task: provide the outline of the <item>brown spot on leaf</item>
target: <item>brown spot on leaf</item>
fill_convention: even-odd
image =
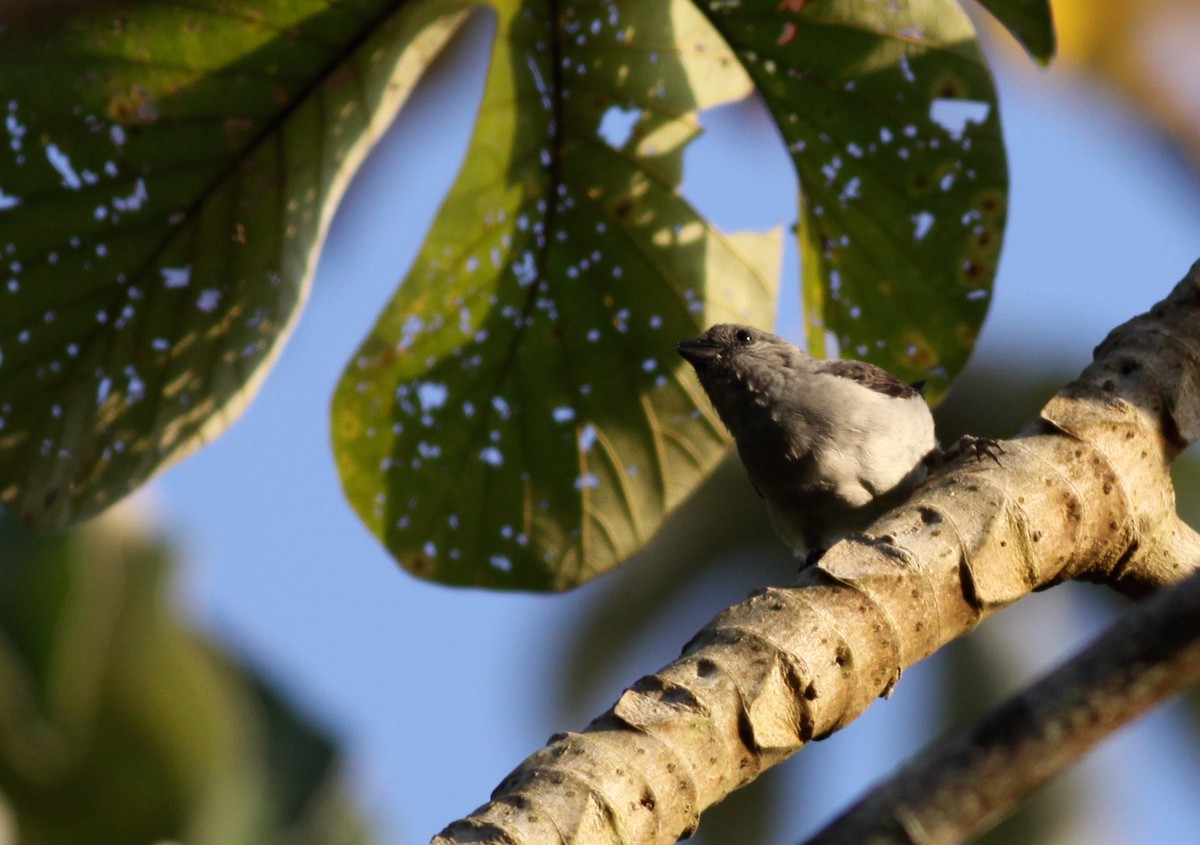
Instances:
[[[1003,192],[998,190],[989,190],[979,193],[975,204],[979,211],[986,216],[997,214],[1005,209],[1005,198]]]
[[[108,115],[114,122],[125,125],[157,122],[160,115],[158,104],[148,90],[139,84],[134,84],[125,92],[117,92],[110,95],[107,106]]]
[[[933,92],[935,98],[954,99],[964,99],[967,95],[967,90],[965,85],[956,77],[941,77],[935,84]]]
[[[330,89],[337,88],[352,82],[355,78],[355,74],[353,66],[348,63],[341,66],[328,77],[325,82],[325,86]]]
[[[231,147],[236,147],[240,146],[242,141],[247,133],[254,128],[254,123],[250,118],[232,116],[226,118],[222,123],[222,128],[227,141]]]
[[[971,284],[977,283],[986,278],[987,276],[985,268],[975,261],[967,260],[962,265],[961,272],[964,282]]]
[[[434,561],[429,557],[423,554],[416,554],[409,559],[408,566],[409,571],[420,577],[429,577],[433,572],[435,568]]]

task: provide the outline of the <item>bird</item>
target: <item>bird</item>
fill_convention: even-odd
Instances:
[[[690,364],[722,422],[732,435],[740,458],[755,490],[765,501],[773,529],[806,565],[815,562],[835,542],[862,528],[907,497],[940,455],[932,413],[921,391],[924,382],[908,384],[876,365],[856,360],[815,359],[781,337],[747,325],[725,323],[714,325],[695,339],[679,342],[677,352]]]

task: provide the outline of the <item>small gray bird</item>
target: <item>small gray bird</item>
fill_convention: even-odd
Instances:
[[[847,360],[817,360],[776,335],[743,325],[717,324],[696,339],[680,342],[676,350],[691,364],[717,412],[736,442],[738,453],[758,494],[766,501],[773,528],[794,551],[811,562],[836,541],[865,526],[904,498],[927,471],[927,459],[940,454],[931,413],[917,385],[908,385],[874,364]]]

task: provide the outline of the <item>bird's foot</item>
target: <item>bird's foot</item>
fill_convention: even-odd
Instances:
[[[1000,466],[999,456],[1006,453],[999,441],[991,438],[968,435],[963,436],[945,452],[945,458],[947,463],[961,457],[974,458],[977,462],[989,457]]]

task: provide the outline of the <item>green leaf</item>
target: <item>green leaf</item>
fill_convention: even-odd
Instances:
[[[1048,0],[979,0],[1018,41],[1035,61],[1044,66],[1049,64],[1055,54],[1056,42],[1051,10]]]
[[[148,0],[134,3],[58,3],[51,25],[18,9],[13,20],[0,11],[0,113],[5,128],[0,160],[0,500],[30,524],[59,525],[97,512],[225,428],[252,396],[288,332],[308,289],[316,255],[334,206],[357,164],[403,102],[422,70],[461,20],[464,3],[405,4],[395,0],[193,0],[183,3]]]
[[[343,487],[360,516],[409,571],[444,583],[541,590],[569,588],[613,566],[639,547],[725,452],[726,436],[694,378],[674,351],[677,342],[722,319],[771,324],[779,253],[778,236],[725,236],[704,221],[678,194],[684,145],[697,133],[696,111],[746,94],[749,83],[728,50],[691,3],[519,2],[497,2],[496,38],[482,106],[464,165],[411,271],[349,366],[337,388],[333,408],[333,440]]]
[[[99,845],[177,841],[201,845],[265,845],[272,843],[366,842],[364,822],[341,788],[333,745],[262,679],[179,622],[185,615],[170,603],[171,549],[147,534],[135,510],[123,508],[68,533],[34,533],[0,517],[0,805],[6,810],[0,831],[15,823],[22,845],[86,842]]]
[[[966,361],[986,311],[999,253],[1007,202],[1007,177],[995,89],[967,18],[952,0],[916,0],[903,4],[840,0],[716,0],[705,5],[710,18],[737,52],[764,97],[792,155],[801,186],[800,246],[808,343],[815,354],[839,353],[871,360],[909,379],[927,379],[936,395]]]

